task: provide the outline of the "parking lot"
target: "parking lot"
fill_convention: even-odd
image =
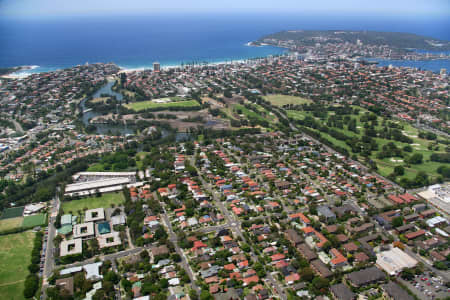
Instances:
[[[410,289],[418,296],[422,299],[444,299],[450,296],[450,288],[447,288],[441,277],[437,276],[431,276],[430,272],[425,272],[421,275],[415,275],[414,279],[410,281],[403,281],[408,287]]]

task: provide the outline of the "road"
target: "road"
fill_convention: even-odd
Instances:
[[[225,218],[227,222],[227,226],[232,229],[232,231],[236,233],[243,241],[249,245],[252,245],[246,239],[241,230],[241,225],[240,221],[231,216],[228,210],[220,200],[220,198],[212,188],[210,184],[206,182],[200,175],[199,177],[201,182],[204,187],[210,192],[213,197],[213,199],[222,214]],[[279,284],[274,278],[269,271],[266,276],[271,285],[277,289],[275,293],[279,295],[282,300],[287,300],[287,297],[283,287],[279,285]],[[251,251],[251,258],[253,262],[258,262],[259,260],[257,256],[254,252],[252,247],[250,247]],[[201,173],[197,168],[197,172]],[[193,165],[195,166],[195,161]]]
[[[334,153],[339,153],[330,147],[324,144],[312,137],[303,132],[302,133],[303,135],[318,144],[325,148],[327,152]],[[284,118],[289,121],[289,126],[293,132],[301,132],[297,127],[292,124],[284,113],[280,110],[276,108],[273,110],[277,110],[283,117]],[[398,189],[404,190],[404,189],[394,182],[384,177],[377,173],[376,172],[376,176],[377,176],[390,184],[394,187]],[[363,171],[368,172],[368,168],[364,165],[358,161],[354,161],[349,156],[347,159],[352,163],[358,165]]]
[[[168,217],[165,208],[164,210],[163,219],[169,232],[169,239],[173,244],[176,250],[176,251],[180,256],[182,260],[181,259],[181,264],[184,269],[187,273],[191,281],[191,287],[196,291],[199,296],[201,292],[201,291],[199,287],[195,284],[196,278],[194,273],[191,268],[183,251],[179,246],[177,237],[173,230],[171,223]]]
[[[69,268],[78,266],[82,266],[88,264],[95,263],[98,258],[103,261],[107,260],[114,261],[114,260],[139,253],[144,250],[145,250],[145,247],[137,247],[133,249],[130,249],[118,252],[112,254],[95,256],[89,259],[87,259],[83,261],[77,262],[70,264],[64,265],[64,268]]]
[[[55,195],[51,202],[52,208],[50,212],[48,227],[47,242],[45,254],[44,266],[43,275],[43,282],[42,291],[43,299],[46,299],[46,295],[45,292],[48,286],[48,279],[52,274],[55,267],[55,254],[54,239],[56,235],[56,229],[54,225],[55,220],[59,210],[60,204],[59,196]],[[59,188],[57,188],[57,195],[59,191]]]
[[[46,251],[45,256],[44,273],[43,271],[44,285],[47,279],[52,275],[53,270],[55,266],[54,253],[54,239],[56,235],[56,229],[54,225],[54,222],[58,213],[60,205],[60,200],[57,194],[53,199],[51,203],[52,207],[50,214],[48,228],[48,234]]]
[[[409,255],[416,259],[417,260],[423,263],[425,267],[437,275],[440,276],[446,280],[444,281],[450,281],[450,279],[449,272],[447,271],[439,270],[434,267],[426,260],[424,259],[419,255],[412,251],[411,250],[409,247],[405,247],[404,251]]]
[[[22,134],[24,133],[24,131],[20,123],[19,124],[16,120],[12,119],[11,120],[13,124],[14,124],[15,128],[16,131]]]

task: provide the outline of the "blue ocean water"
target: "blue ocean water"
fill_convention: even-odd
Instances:
[[[108,16],[33,18],[25,19],[0,17],[0,67],[31,65],[39,66],[33,72],[39,72],[58,69],[86,63],[103,62],[113,62],[124,68],[137,68],[150,67],[154,61],[159,61],[164,66],[195,62],[214,62],[246,59],[284,53],[285,49],[274,47],[250,47],[245,44],[264,35],[283,30],[306,29],[331,30],[342,29],[410,32],[443,39],[450,40],[450,20],[446,18],[406,18],[390,17],[313,15],[174,15],[160,15],[156,16]],[[438,63],[449,65],[448,61]]]
[[[416,68],[422,70],[428,70],[437,73],[439,73],[442,68],[446,69],[448,74],[450,70],[450,60],[419,60],[415,61],[407,60],[396,60],[374,59],[367,59],[369,60],[378,62],[378,66],[387,66],[391,65],[395,67],[403,67]]]

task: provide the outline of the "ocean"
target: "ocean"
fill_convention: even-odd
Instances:
[[[442,39],[450,40],[450,20],[445,18],[416,18],[380,17],[367,16],[261,15],[160,15],[156,16],[85,16],[38,18],[9,18],[5,17],[0,19],[0,67],[31,65],[38,67],[28,72],[44,72],[87,63],[104,62],[113,62],[121,67],[129,69],[148,68],[157,60],[163,66],[171,66],[195,62],[200,63],[206,62],[211,63],[254,58],[285,53],[286,49],[268,46],[260,47],[250,47],[245,44],[267,34],[283,30],[305,29],[332,30],[342,29],[353,30],[368,30],[410,32]],[[434,61],[421,64],[421,68],[437,71],[441,68],[450,69],[450,61]],[[417,62],[401,62],[408,64]]]

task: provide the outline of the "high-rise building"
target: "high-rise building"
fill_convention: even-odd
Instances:
[[[153,65],[153,71],[158,72],[160,71],[160,63],[158,62],[154,62]]]
[[[440,73],[440,75],[444,76],[448,73],[447,72],[446,68],[441,68]]]

